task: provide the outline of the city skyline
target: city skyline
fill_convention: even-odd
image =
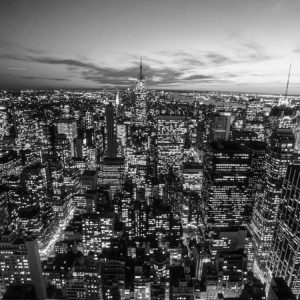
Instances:
[[[144,85],[143,69],[141,65],[135,89],[85,90],[43,90],[0,91],[0,299],[131,300],[231,300],[300,300],[299,246],[300,202],[300,97],[280,97],[269,95],[218,93],[187,94],[173,92],[149,90]]]
[[[143,56],[143,65],[148,87],[155,89],[211,90],[285,94],[289,65],[292,64],[289,94],[300,94],[300,84],[298,80],[300,73],[300,42],[296,40],[300,7],[299,1],[233,1],[170,1],[84,1],[71,0],[44,2],[33,0],[9,1],[0,3],[0,66],[0,88],[121,88],[134,87],[139,59]]]

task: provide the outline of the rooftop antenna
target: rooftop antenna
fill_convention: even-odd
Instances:
[[[286,103],[288,92],[289,82],[290,78],[291,64],[290,65],[289,70],[287,83],[286,87],[285,96],[285,101]]]

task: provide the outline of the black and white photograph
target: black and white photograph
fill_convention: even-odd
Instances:
[[[300,0],[0,0],[0,299],[10,300],[300,300]]]

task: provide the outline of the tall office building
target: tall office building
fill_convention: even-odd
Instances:
[[[91,251],[95,253],[100,253],[102,248],[101,247],[101,240],[102,242],[101,233],[101,225],[100,218],[99,214],[94,213],[92,214],[83,214],[82,217],[82,235],[84,255],[86,255]]]
[[[124,158],[119,157],[111,158],[105,157],[103,161],[102,168],[102,183],[103,185],[108,184],[110,187],[110,191],[113,195],[117,190],[121,190],[125,178],[124,173],[125,169]]]
[[[110,248],[110,240],[113,233],[114,224],[115,220],[114,214],[108,211],[102,214],[96,213],[88,213],[82,215],[83,241],[83,245],[84,255],[86,255],[90,252],[93,252],[96,260],[98,254],[102,252],[103,248]]]
[[[223,142],[221,143],[211,143],[205,155],[204,162],[203,198],[207,208],[207,226],[211,229],[232,226],[238,226],[246,224],[250,217],[249,213],[250,209],[250,200],[249,177],[251,168],[250,163],[250,154],[247,148],[233,142]]]
[[[77,124],[76,119],[70,118],[63,118],[65,119],[61,119],[57,120],[57,128],[58,134],[65,134],[69,140],[73,141],[77,136]]]
[[[38,248],[38,244],[36,238],[30,237],[28,237],[25,241],[26,248],[27,252],[28,263],[30,274],[31,280],[35,289],[36,299],[47,299],[46,284],[45,280],[42,273],[42,267]]]
[[[37,239],[29,239],[25,240],[23,236],[18,235],[14,232],[10,231],[0,236],[0,297],[2,297],[7,288],[11,284],[21,284],[32,283],[35,289],[36,299],[47,299],[45,281],[43,276],[37,242]]]
[[[32,206],[38,205],[42,209],[49,200],[47,197],[49,177],[48,169],[47,169],[46,165],[40,163],[36,163],[29,166],[25,168],[21,174],[21,182],[22,186],[29,194],[28,199]],[[35,203],[34,199],[39,201]]]
[[[114,158],[117,157],[117,142],[116,138],[115,121],[115,111],[114,106],[110,102],[107,106],[106,104],[105,113],[106,117],[107,137],[107,151],[106,156],[110,158]]]
[[[267,148],[267,144],[265,142],[257,141],[253,141],[251,142],[247,142],[245,146],[249,149],[251,157],[251,171],[252,173],[250,179],[249,186],[251,190],[251,200],[253,205],[251,206],[253,207],[255,203],[255,197],[258,191],[261,191],[264,185],[264,180],[263,180],[265,172],[265,168],[264,166],[266,155]]]
[[[66,299],[72,300],[85,299],[102,299],[101,294],[101,286],[100,263],[94,260],[91,256],[83,257],[85,256],[79,256],[76,260],[66,280],[65,289]]]
[[[4,185],[0,185],[0,235],[14,225],[13,223],[12,216],[12,212],[11,205],[13,193],[12,192],[8,187]]]
[[[210,140],[213,141],[217,142],[224,141],[228,141],[229,139],[230,133],[231,117],[231,113],[229,112],[220,112],[214,116],[210,129]]]
[[[9,129],[9,125],[8,118],[7,109],[5,105],[0,105],[0,142],[4,136],[8,134]]]
[[[75,150],[74,143],[74,139],[77,138],[78,134],[77,129],[77,124],[76,119],[72,118],[66,118],[62,119],[59,119],[57,122],[57,130],[58,134],[65,134],[70,144],[71,148],[71,155],[74,156],[75,156]]]
[[[168,173],[170,167],[173,168],[176,173],[180,172],[183,156],[184,145],[185,125],[185,117],[177,115],[158,115],[158,129],[157,127],[158,134],[157,140],[158,160],[158,171],[162,173]]]
[[[252,98],[251,100],[250,98],[246,105],[246,120],[249,121],[256,120],[260,119],[264,112],[263,110],[264,108],[264,104],[261,100],[260,98]]]
[[[250,226],[254,241],[255,253],[255,266],[257,266],[262,279],[266,273],[266,264],[270,249],[273,236],[282,188],[283,181],[286,175],[287,166],[292,162],[293,156],[294,140],[294,136],[291,129],[275,129],[270,138],[270,142],[267,149],[265,164],[265,169],[264,184],[262,189],[257,191],[255,202],[255,205]]]
[[[294,130],[295,140],[294,152],[299,156],[300,152],[300,116],[297,116],[297,122],[296,126]]]
[[[269,267],[271,272],[274,277],[282,277],[290,288],[293,293],[298,297],[300,297],[300,165],[290,165],[287,169],[287,174],[284,182],[278,211],[278,215],[275,227],[270,256],[269,261]]]

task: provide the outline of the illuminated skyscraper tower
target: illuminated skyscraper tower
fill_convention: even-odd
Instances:
[[[119,92],[118,90],[115,97],[115,101],[116,107],[118,107],[120,103],[120,97]]]
[[[114,106],[110,102],[106,107],[105,113],[106,115],[107,137],[107,142],[106,155],[103,160],[102,167],[102,184],[109,184],[111,193],[114,194],[117,189],[120,189],[123,182],[124,176],[124,158],[117,156],[118,152],[117,145],[116,122],[116,114]]]
[[[250,226],[253,237],[255,252],[255,266],[258,266],[257,271],[261,271],[260,275],[262,279],[266,274],[266,264],[270,250],[271,244],[273,237],[276,220],[282,188],[283,181],[286,175],[287,167],[291,163],[293,158],[294,136],[291,129],[276,129],[270,137],[270,145],[268,146],[265,164],[265,169],[264,188],[260,191],[257,192],[255,205]]]
[[[295,130],[294,128],[295,142],[294,151],[299,157],[300,151],[300,117],[298,114],[297,119],[297,124]]]
[[[173,168],[174,172],[178,174],[180,173],[182,161],[183,161],[184,141],[184,135],[186,131],[185,126],[185,117],[180,115],[158,115],[157,132],[157,136],[158,166],[158,172],[161,173],[167,174],[170,167]]]
[[[106,117],[107,137],[107,152],[106,156],[110,158],[113,158],[117,157],[117,145],[115,127],[115,113],[114,106],[110,102],[107,106],[106,104],[105,113]]]
[[[210,140],[213,141],[219,142],[224,141],[228,141],[229,139],[230,133],[231,117],[231,113],[227,112],[220,112],[214,116],[210,129]]]
[[[7,110],[6,106],[2,105],[0,105],[0,141],[8,132],[8,119]]]
[[[205,154],[204,169],[203,196],[207,210],[207,225],[209,229],[214,229],[224,227],[245,225],[250,219],[249,211],[250,202],[249,176],[250,172],[250,151],[245,147],[241,146],[237,143],[231,142],[210,143],[208,150]]]
[[[146,120],[146,97],[145,82],[145,78],[143,72],[142,60],[141,59],[140,64],[139,73],[137,78],[135,90],[136,97],[135,106],[135,117],[134,119],[136,123],[141,124],[145,124]]]
[[[282,277],[295,295],[300,296],[300,229],[300,165],[290,165],[287,170],[287,175],[283,185],[283,189],[280,201],[277,220],[275,228],[270,257],[269,262],[270,271],[271,271],[274,277]]]

